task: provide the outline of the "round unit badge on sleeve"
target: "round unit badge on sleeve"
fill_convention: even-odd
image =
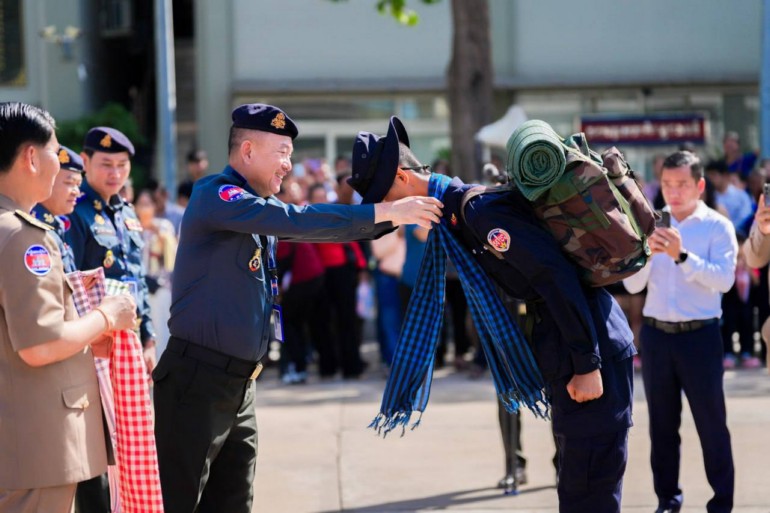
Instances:
[[[218,194],[221,200],[228,202],[232,202],[240,199],[246,192],[243,188],[231,184],[227,184],[221,186],[218,190]]]
[[[24,262],[27,269],[36,276],[44,276],[48,274],[52,267],[52,259],[47,249],[40,245],[31,245],[26,251],[24,257]]]
[[[495,228],[488,233],[487,238],[488,243],[496,250],[499,252],[505,252],[509,250],[511,238],[508,232],[500,228]]]

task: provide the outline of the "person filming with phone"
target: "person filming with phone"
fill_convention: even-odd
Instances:
[[[682,391],[687,398],[701,442],[706,475],[714,494],[707,504],[708,513],[732,511],[734,490],[734,470],[730,434],[727,427],[723,380],[723,345],[720,331],[721,295],[732,287],[735,277],[737,246],[735,231],[730,221],[700,200],[705,187],[702,164],[692,152],[678,151],[665,158],[661,178],[661,189],[666,205],[662,212],[669,213],[670,226],[658,226],[648,240],[653,256],[643,269],[623,282],[631,294],[649,287],[643,312],[644,322],[640,335],[644,362],[642,374],[649,415],[653,482],[658,501],[657,513],[681,511],[684,495],[679,484],[680,450],[679,427],[681,423]]]

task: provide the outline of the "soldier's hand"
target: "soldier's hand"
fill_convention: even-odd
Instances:
[[[580,403],[592,400],[597,399],[603,395],[603,384],[599,368],[589,373],[580,375],[575,374],[566,386],[567,390],[571,398],[575,401]]]
[[[391,202],[375,205],[375,218],[376,222],[385,221],[391,221],[394,225],[411,224],[415,224],[428,229],[432,228],[432,223],[438,223],[442,214],[443,203],[436,198],[428,197],[408,197]],[[379,206],[380,213],[384,215],[382,219],[377,219]]]
[[[136,305],[132,295],[124,293],[118,295],[105,297],[99,307],[109,318],[111,326],[111,330],[131,330],[134,328],[136,319]]]

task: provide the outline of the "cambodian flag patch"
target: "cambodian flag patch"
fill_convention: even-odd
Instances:
[[[52,267],[52,259],[47,249],[40,245],[31,245],[26,251],[24,257],[25,266],[30,272],[38,276],[44,276],[48,274]]]
[[[221,199],[226,202],[232,202],[240,199],[246,192],[245,190],[235,185],[228,184],[221,186],[218,190],[218,194]]]
[[[68,216],[64,215],[62,215],[56,216],[62,225],[64,233],[65,232],[69,231],[71,227],[71,222]]]
[[[488,233],[487,238],[488,243],[496,250],[499,252],[505,252],[509,250],[511,241],[510,236],[508,232],[500,228],[495,228]]]

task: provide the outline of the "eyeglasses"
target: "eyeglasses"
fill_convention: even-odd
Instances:
[[[416,166],[410,167],[399,166],[399,168],[403,170],[422,171],[429,171],[430,169],[430,165],[424,165],[420,166]]]

